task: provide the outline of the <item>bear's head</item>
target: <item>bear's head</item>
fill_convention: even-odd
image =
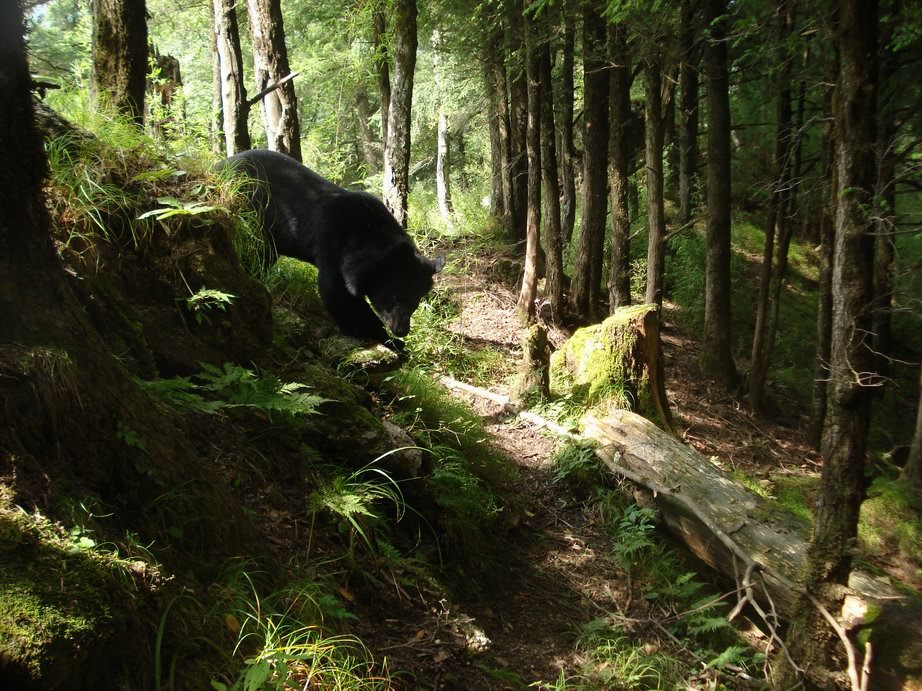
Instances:
[[[433,260],[421,255],[411,243],[401,243],[379,265],[373,280],[366,283],[366,294],[375,312],[393,334],[398,337],[405,337],[410,329],[410,319],[424,297],[434,285],[434,275],[444,267],[445,259],[441,256]]]

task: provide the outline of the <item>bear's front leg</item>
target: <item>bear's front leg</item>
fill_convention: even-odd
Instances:
[[[388,334],[383,323],[374,312],[364,297],[356,297],[349,292],[343,279],[337,272],[321,270],[318,275],[318,287],[324,306],[339,328],[345,334],[363,340],[368,340],[386,344],[393,339]]]

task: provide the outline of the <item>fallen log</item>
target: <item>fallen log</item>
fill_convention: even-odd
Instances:
[[[582,420],[582,436],[598,444],[596,455],[610,471],[648,490],[667,528],[703,562],[739,585],[741,598],[731,616],[735,616],[746,604],[755,608],[771,629],[791,616],[800,602],[801,580],[806,567],[810,532],[809,526],[743,486],[696,451],[637,414],[623,411],[611,411],[603,418],[587,415]],[[852,637],[860,630],[860,639],[873,645],[873,688],[921,688],[922,678],[922,609],[918,597],[903,592],[857,568],[851,573],[849,595],[837,619],[826,611],[827,620],[836,630],[853,659]]]

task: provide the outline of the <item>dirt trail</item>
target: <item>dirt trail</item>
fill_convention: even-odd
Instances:
[[[580,662],[574,648],[580,625],[598,617],[618,617],[636,639],[657,647],[660,633],[633,622],[651,617],[648,603],[632,591],[624,573],[614,567],[610,558],[611,540],[603,529],[597,507],[585,497],[574,496],[568,485],[553,482],[555,438],[502,411],[497,404],[456,391],[484,420],[492,440],[521,471],[521,485],[517,489],[522,509],[518,523],[505,534],[508,549],[502,574],[468,574],[472,582],[483,584],[476,596],[462,602],[432,601],[424,595],[394,603],[392,618],[370,624],[365,632],[376,641],[376,655],[388,654],[392,670],[405,670],[408,688],[443,689],[488,689],[521,688],[537,680],[552,684],[562,672],[572,672]],[[695,343],[666,324],[663,333],[668,395],[685,441],[704,453],[723,459],[732,468],[801,472],[818,460],[803,442],[795,413],[781,424],[759,422],[734,399],[699,378]],[[515,316],[515,295],[489,269],[466,272],[464,279],[449,277],[451,293],[461,302],[461,314],[449,328],[463,338],[466,348],[491,347],[505,350],[517,362],[520,327]],[[548,335],[555,348],[568,336],[565,332],[553,328]],[[493,390],[504,394],[498,383]]]

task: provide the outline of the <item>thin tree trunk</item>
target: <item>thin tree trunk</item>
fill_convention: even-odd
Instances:
[[[257,93],[281,81],[290,74],[280,0],[247,0],[249,23],[252,40],[256,86]],[[296,160],[301,161],[300,131],[296,98],[293,81],[289,80],[261,98],[261,107],[269,149],[287,154]]]
[[[903,479],[915,493],[915,505],[918,510],[922,510],[922,367],[920,367],[919,396],[915,428],[906,464],[902,472]]]
[[[407,200],[409,189],[409,165],[411,137],[410,126],[417,45],[417,8],[415,0],[395,0],[393,17],[394,35],[394,74],[388,121],[388,136],[385,147],[383,193],[385,204],[403,228],[407,226]]]
[[[225,150],[222,131],[223,121],[222,88],[221,73],[221,60],[218,52],[216,14],[215,2],[211,1],[209,5],[211,14],[210,42],[212,69],[212,116],[210,120],[209,137],[212,153],[219,156]]]
[[[491,211],[496,217],[501,219],[504,230],[512,237],[514,230],[513,210],[514,204],[511,170],[511,139],[505,65],[503,57],[500,51],[502,30],[497,26],[491,31],[484,32],[484,42],[482,49],[484,66],[485,86],[488,98],[491,151]]]
[[[438,207],[440,215],[446,228],[450,230],[453,226],[451,192],[449,174],[449,159],[450,155],[448,121],[443,98],[444,84],[441,62],[441,33],[439,29],[434,29],[432,36],[433,60],[433,71],[437,116],[436,186]]]
[[[705,314],[699,362],[703,373],[718,382],[726,389],[732,389],[736,384],[738,377],[731,349],[731,314],[730,247],[731,221],[730,217],[731,155],[730,137],[731,127],[728,86],[727,29],[727,0],[708,0],[705,6],[706,25],[711,27],[711,36],[704,49],[708,99],[708,188],[707,195],[708,215],[706,241],[705,293]]]
[[[572,239],[575,224],[576,204],[576,194],[574,170],[574,71],[575,11],[572,0],[568,0],[562,11],[562,33],[560,88],[557,99],[559,106],[557,117],[560,145],[561,215],[561,232],[564,243],[569,244]]]
[[[631,74],[624,27],[616,25],[609,29],[609,46],[614,65],[611,70],[609,108],[610,106],[609,185],[611,201],[611,261],[609,285],[609,310],[611,314],[619,307],[631,304],[630,283],[631,279],[630,262],[630,222],[628,198],[630,158],[628,137],[632,114],[630,102]]]
[[[875,183],[877,60],[877,0],[840,0],[837,39],[840,59],[834,106],[838,179],[838,200],[833,268],[832,338],[827,426],[827,449],[815,513],[806,588],[829,612],[839,612],[846,590],[855,547],[859,510],[865,495],[865,463],[874,363],[871,340],[873,292],[873,223],[870,217]],[[795,661],[807,666],[811,682],[824,687],[830,684],[828,672],[838,641],[816,609],[806,604],[790,629],[787,644]],[[793,674],[787,665],[781,664],[782,682],[793,681]]]
[[[242,151],[252,148],[248,125],[249,110],[244,82],[242,57],[236,6],[236,0],[212,0],[215,22],[214,32],[216,37],[220,74],[222,110],[222,124],[226,154],[230,156]]]
[[[665,225],[663,190],[663,139],[662,116],[662,70],[658,55],[649,59],[644,69],[645,117],[645,162],[647,193],[648,237],[647,265],[645,303],[661,306],[664,273]]]
[[[824,129],[821,158],[822,199],[820,213],[820,243],[819,247],[820,273],[818,288],[818,304],[816,334],[816,353],[814,363],[813,389],[808,439],[815,449],[821,449],[828,401],[827,396],[831,342],[832,307],[832,263],[835,232],[834,223],[837,184],[836,171],[834,164],[834,130],[831,117],[831,88],[827,93],[825,110],[830,116]]]
[[[679,62],[673,62],[671,58],[669,62],[664,64],[664,68],[661,74],[662,80],[661,116],[663,133],[664,179],[664,194],[677,203],[678,179],[678,149],[675,114],[676,110],[676,98],[678,79]]]
[[[896,118],[897,96],[893,79],[897,66],[897,58],[891,46],[894,28],[899,20],[901,2],[895,1],[890,4],[891,8],[889,21],[882,24],[883,32],[880,38],[881,54],[879,81],[881,92],[877,148],[877,181],[875,197],[875,237],[874,290],[875,297],[873,331],[874,335],[874,348],[877,358],[877,371],[883,376],[889,376],[892,351],[892,323],[893,278],[892,274],[895,252],[896,156],[895,152],[897,132]]]
[[[534,0],[524,0],[522,6],[523,12],[525,55],[525,71],[527,90],[527,128],[526,132],[527,180],[526,246],[522,287],[518,298],[517,311],[524,322],[531,323],[535,321],[535,303],[540,245],[541,203],[541,111],[542,89],[535,22],[535,18],[528,12],[529,6]]]
[[[363,160],[366,174],[373,173],[379,169],[379,158],[375,141],[369,121],[371,116],[367,92],[365,88],[360,86],[356,94],[356,108]]]
[[[384,39],[386,35],[386,3],[381,0],[376,5],[372,14],[372,26],[371,43],[374,54],[374,63],[376,70],[380,103],[381,125],[381,139],[385,146],[388,139],[388,119],[390,110],[391,90],[388,53]]]
[[[691,0],[682,0],[680,27],[681,53],[679,110],[680,116],[679,143],[679,224],[686,224],[690,222],[693,209],[693,197],[695,174],[698,156],[698,130],[699,76],[698,71],[699,53],[695,40],[695,15],[698,3]]]
[[[558,176],[558,160],[554,134],[555,130],[554,101],[549,27],[550,21],[546,8],[539,18],[541,42],[539,57],[539,83],[541,87],[541,128],[540,154],[543,188],[544,212],[544,242],[546,273],[545,295],[550,305],[552,320],[559,321],[563,314],[563,274],[560,193],[560,182]]]
[[[606,51],[606,26],[598,8],[590,1],[583,8],[584,97],[582,207],[581,224],[572,282],[571,299],[574,315],[581,321],[593,321],[597,320],[605,229],[608,144],[608,63]]]
[[[756,308],[756,317],[752,345],[748,395],[751,408],[758,413],[762,413],[764,408],[764,391],[770,362],[771,338],[769,334],[770,295],[772,291],[773,277],[779,269],[772,264],[776,251],[776,231],[789,227],[789,221],[786,217],[791,180],[792,140],[791,78],[792,70],[791,57],[787,50],[781,49],[779,53],[777,116],[774,162],[775,173],[769,207]],[[778,44],[785,47],[792,31],[794,14],[793,0],[783,0],[778,7]]]
[[[527,144],[528,97],[525,71],[523,63],[515,62],[507,66],[508,88],[510,120],[510,137],[511,149],[510,156],[513,199],[512,212],[513,223],[512,227],[514,240],[526,240],[527,190],[528,173]],[[507,33],[506,38],[508,55],[513,56],[522,52],[523,21],[521,6],[513,2],[509,4]]]
[[[97,100],[111,106],[131,118],[139,125],[143,124],[145,91],[148,66],[148,35],[145,0],[93,0],[92,5],[93,30],[92,45],[92,82],[93,92]]]

